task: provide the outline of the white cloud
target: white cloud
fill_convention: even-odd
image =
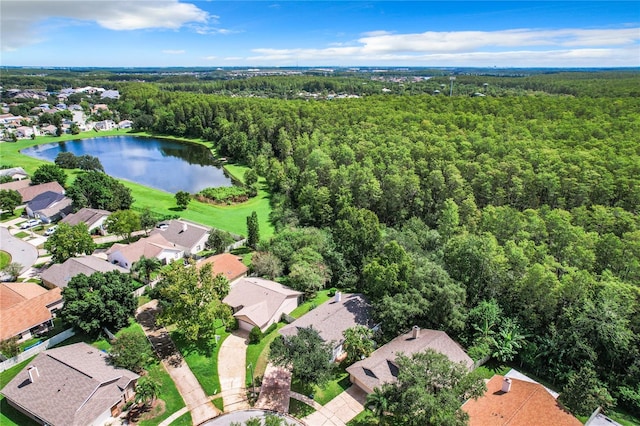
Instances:
[[[165,54],[176,55],[183,54],[187,51],[183,50],[164,50],[161,52]]]
[[[2,23],[1,36],[2,50],[14,50],[20,47],[41,41],[44,37],[38,33],[38,27],[42,21],[52,18],[95,22],[105,28],[113,30],[136,30],[154,28],[178,29],[188,23],[205,23],[216,17],[210,15],[193,4],[181,3],[177,0],[165,0],[153,1],[137,0],[121,1],[99,0],[33,1],[2,0]]]
[[[203,59],[208,60],[215,60],[219,58],[216,56],[205,56],[207,57],[203,57]]]
[[[255,63],[276,63],[283,64],[303,61],[310,65],[323,64],[363,64],[394,63],[406,65],[511,66],[614,66],[639,66],[639,56],[640,28],[623,28],[619,29],[562,29],[558,30],[518,29],[495,31],[428,32],[411,34],[393,34],[382,31],[369,32],[352,45],[334,46],[313,49],[305,48],[281,49],[260,48],[251,50],[257,55],[246,58]]]

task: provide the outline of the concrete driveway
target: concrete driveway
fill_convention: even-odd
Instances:
[[[335,426],[344,425],[364,410],[364,404],[366,400],[366,393],[356,386],[352,385],[346,390],[338,395],[319,410],[304,418],[303,421],[310,425]]]
[[[156,299],[138,308],[136,319],[141,325],[154,349],[162,361],[163,365],[171,377],[191,414],[193,424],[198,425],[220,414],[210,401],[194,375],[171,339],[166,328],[156,326],[155,319],[158,310]]]
[[[287,413],[289,410],[289,394],[291,383],[291,371],[285,368],[268,364],[263,377],[260,394],[255,406],[257,408],[265,409],[282,413]]]
[[[9,253],[12,258],[11,262],[16,262],[22,265],[21,273],[30,268],[36,261],[38,257],[38,251],[36,247],[22,240],[11,235],[9,231],[6,227],[0,227],[0,249]]]
[[[246,366],[246,354],[248,333],[241,330],[235,331],[224,340],[219,350],[218,357],[218,371],[221,388],[225,395],[223,398],[225,412],[239,410],[244,410],[250,408],[247,400],[245,383],[247,367]]]

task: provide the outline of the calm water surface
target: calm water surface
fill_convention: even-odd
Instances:
[[[206,147],[195,144],[182,143],[168,140],[130,136],[110,136],[40,145],[22,150],[21,153],[40,159],[54,161],[59,152],[71,152],[77,156],[91,155],[99,158],[107,174],[147,186],[173,193],[180,190],[195,193],[207,187],[222,186],[231,186],[232,182],[216,164],[214,157]]]

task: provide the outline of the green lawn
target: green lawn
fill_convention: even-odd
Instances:
[[[0,269],[2,269],[4,268],[11,263],[11,260],[12,258],[10,254],[4,251],[0,250]]]
[[[246,235],[246,219],[254,210],[258,214],[261,238],[265,239],[273,236],[274,230],[268,219],[271,211],[269,203],[269,193],[265,190],[264,179],[257,196],[242,204],[227,206],[221,206],[204,203],[192,200],[186,210],[177,210],[174,194],[150,188],[131,182],[120,180],[124,185],[131,189],[135,201],[132,207],[138,211],[148,207],[152,212],[160,216],[169,216],[178,215],[183,218],[241,235]],[[196,139],[195,140],[154,135],[142,132],[138,133],[131,133],[120,130],[101,132],[85,132],[78,135],[65,135],[61,137],[42,136],[32,140],[21,140],[15,143],[0,143],[0,157],[5,165],[21,166],[29,173],[33,173],[37,167],[48,162],[22,155],[19,151],[30,146],[46,143],[51,143],[69,140],[127,134],[134,136],[156,137],[194,143],[203,144],[211,149],[211,143]],[[241,178],[249,167],[238,165],[227,165],[228,173]],[[66,170],[69,179],[67,184],[71,183],[80,171],[76,170]]]
[[[187,412],[175,420],[171,423],[171,426],[191,426],[192,424],[192,420],[190,412]]]
[[[378,425],[379,421],[373,412],[367,409],[366,409],[360,413],[355,417],[347,423],[347,426],[363,426]]]
[[[290,317],[298,318],[307,313],[307,312],[325,302],[331,298],[329,295],[330,290],[323,290],[318,292],[314,298],[306,301],[291,312]]]
[[[315,412],[314,408],[302,402],[292,398],[290,398],[289,414],[294,417],[301,419]]]
[[[291,389],[303,395],[309,396],[313,393],[313,399],[320,404],[324,405],[348,388],[351,384],[349,379],[349,375],[345,370],[347,364],[341,364],[330,380],[322,386],[312,385],[306,384],[294,379],[292,382]]]
[[[158,363],[147,369],[150,378],[158,381],[161,385],[161,389],[158,398],[165,402],[165,412],[157,417],[137,423],[141,426],[154,426],[159,424],[171,415],[185,406],[185,404],[169,374],[167,373],[162,364]]]
[[[185,340],[179,332],[171,332],[172,339],[183,356],[188,365],[207,395],[214,395],[221,391],[218,373],[218,353],[220,345],[229,334],[222,326],[217,332],[221,337],[217,345],[214,345],[212,349],[207,348],[205,344],[192,343]]]
[[[246,362],[247,368],[251,362],[253,368],[253,374],[254,378],[263,376],[265,371],[268,360],[269,346],[274,339],[279,335],[278,330],[287,324],[284,323],[278,323],[277,328],[267,335],[263,337],[259,343],[255,344],[249,344],[246,353]],[[251,386],[251,378],[249,373],[246,377],[246,385]]]
[[[224,405],[223,398],[219,397],[221,398],[216,398],[212,400],[213,405],[217,408],[222,412],[224,411]]]

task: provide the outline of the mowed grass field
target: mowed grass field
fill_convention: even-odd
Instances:
[[[128,181],[120,180],[125,186],[131,189],[135,201],[132,208],[139,211],[147,207],[158,216],[177,215],[188,220],[217,228],[241,235],[246,236],[246,218],[251,215],[252,211],[256,211],[259,220],[261,240],[272,236],[274,231],[273,227],[269,222],[269,217],[271,210],[269,203],[269,194],[264,188],[263,179],[258,195],[247,202],[235,205],[215,205],[192,200],[186,210],[177,210],[174,194],[151,188]],[[119,135],[142,136],[164,138],[206,145],[211,148],[209,142],[152,135],[147,133],[128,133],[122,130],[115,130],[102,132],[85,132],[78,135],[65,135],[61,137],[44,136],[31,140],[21,140],[15,143],[5,142],[0,143],[0,164],[23,167],[28,173],[33,173],[38,167],[47,162],[21,154],[20,150],[36,145],[78,139]],[[242,182],[244,172],[249,168],[242,165],[235,164],[225,166],[229,173]],[[67,170],[68,177],[67,186],[71,184],[80,171],[76,170]]]

